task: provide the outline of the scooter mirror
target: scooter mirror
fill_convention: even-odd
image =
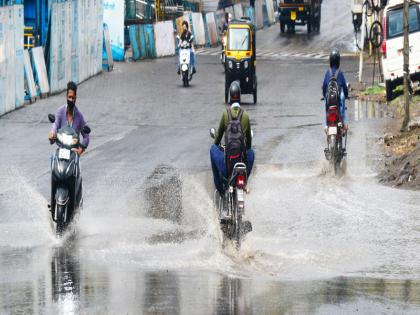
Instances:
[[[210,130],[210,134],[211,138],[213,138],[214,140],[215,136],[215,132],[216,134],[215,128],[211,128]]]
[[[51,114],[48,114],[48,120],[52,123],[56,122],[55,121],[55,115]]]
[[[90,134],[91,130],[91,128],[87,125],[85,125],[82,129],[83,133],[88,134]]]

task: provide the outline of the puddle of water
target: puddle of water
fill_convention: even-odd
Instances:
[[[372,101],[364,100],[359,100],[355,99],[353,105],[353,117],[354,121],[357,121],[369,119],[376,119],[387,118],[387,112],[386,105],[381,103]]]

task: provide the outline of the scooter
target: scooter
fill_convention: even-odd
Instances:
[[[191,51],[190,44],[186,41],[181,41],[180,37],[178,35],[177,37],[180,42],[179,47],[179,60],[180,74],[182,82],[184,87],[188,87],[193,75],[193,69],[191,66]]]
[[[232,173],[227,180],[227,188],[223,196],[219,195],[218,191],[215,189],[214,197],[214,201],[217,206],[219,219],[223,233],[227,236],[227,238],[235,241],[237,250],[240,248],[242,236],[252,231],[252,225],[250,221],[243,221],[243,216],[245,213],[245,202],[244,198],[247,181],[247,167],[245,163],[241,162],[237,162],[233,167]],[[210,136],[215,139],[215,128],[210,128]],[[223,145],[222,148],[224,150]]]
[[[55,224],[55,230],[58,237],[62,236],[65,230],[72,221],[75,214],[82,205],[82,178],[80,170],[80,159],[78,154],[72,150],[81,146],[77,132],[71,126],[64,126],[58,130],[56,139],[50,141],[51,144],[56,143],[57,147],[52,156],[51,161],[51,169],[52,173],[51,182],[51,201],[50,208],[52,219]],[[88,134],[92,131],[87,125],[83,127],[83,133]],[[55,123],[55,116],[49,113],[48,118],[51,123]]]

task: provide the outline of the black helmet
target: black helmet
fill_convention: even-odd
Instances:
[[[230,103],[240,102],[241,96],[241,91],[239,83],[236,81],[235,81],[231,83],[229,91],[230,95]]]
[[[330,67],[334,67],[338,69],[340,66],[340,54],[338,50],[339,49],[334,48],[330,53],[329,59],[330,63]]]

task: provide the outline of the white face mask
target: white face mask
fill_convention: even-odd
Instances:
[[[183,29],[186,31],[188,29],[186,25],[183,25]]]

